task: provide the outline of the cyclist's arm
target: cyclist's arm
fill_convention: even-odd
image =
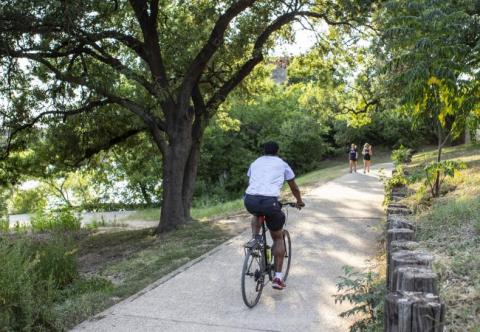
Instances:
[[[287,181],[288,184],[294,197],[296,198],[297,202],[297,208],[300,208],[306,205],[304,203],[302,200],[301,195],[299,188],[294,179],[292,179]]]

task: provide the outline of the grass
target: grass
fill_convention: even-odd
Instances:
[[[173,270],[211,250],[232,236],[220,228],[207,222],[193,222],[182,227],[175,231],[157,237],[149,229],[98,234],[94,236],[89,236],[78,242],[80,269],[84,277],[70,286],[65,292],[65,297],[56,303],[55,309],[56,323],[57,328],[61,330],[70,328],[91,316],[127,297],[134,294]],[[102,260],[95,261],[98,256],[102,256]]]
[[[192,209],[192,215],[197,221],[185,225],[174,231],[158,236],[154,235],[151,229],[131,230],[122,230],[118,228],[107,233],[94,232],[96,228],[104,226],[102,221],[96,221],[90,231],[83,231],[82,236],[73,237],[74,252],[77,256],[79,276],[56,294],[51,313],[54,330],[66,330],[123,299],[136,293],[148,285],[177,268],[209,251],[236,234],[232,231],[205,220],[234,213],[244,210],[241,198],[225,203]],[[310,186],[317,185],[330,180],[348,171],[348,165],[343,158],[324,162],[319,170],[300,176],[297,181],[304,191]],[[138,212],[128,219],[159,220],[159,209],[146,209]],[[382,162],[388,158],[387,154],[379,154],[374,162]]]
[[[301,187],[303,193],[311,187],[316,186],[334,179],[339,176],[348,172],[348,161],[344,158],[335,158],[330,160],[326,160],[320,163],[319,169],[300,176],[296,180],[297,184]],[[199,220],[205,220],[220,217],[237,213],[244,211],[243,199],[237,199],[219,204],[192,208],[191,212],[192,218]],[[158,221],[160,217],[160,208],[138,210],[126,219],[149,221]],[[376,153],[374,158],[372,164],[378,163],[382,163],[390,161],[390,152],[385,150],[379,149]],[[286,184],[283,190],[283,195],[287,195],[289,191]],[[360,161],[357,168],[361,169],[363,165]]]
[[[449,159],[463,161],[469,163],[480,161],[480,143],[474,144],[466,144],[458,146],[451,147],[447,147],[442,150],[442,160],[445,160]],[[428,162],[435,161],[437,157],[437,151],[435,147],[427,147],[422,151],[418,153],[413,156],[412,161],[409,167],[415,167],[424,164]]]
[[[413,206],[423,205],[416,217],[418,229],[417,234],[417,239],[435,255],[434,269],[439,275],[440,296],[447,304],[446,329],[453,331],[480,331],[480,146],[472,144],[445,149],[444,159],[452,159],[464,161],[468,165],[468,169],[461,171],[452,178],[447,179],[441,197],[437,199],[432,199],[428,191],[423,188],[420,176],[417,182],[409,186],[418,192],[404,201]],[[413,174],[421,169],[423,164],[435,158],[435,151],[427,151],[414,156],[412,164],[407,167]]]

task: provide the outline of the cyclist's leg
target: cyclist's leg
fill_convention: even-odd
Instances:
[[[257,197],[249,195],[245,195],[244,200],[244,204],[248,212],[252,214],[251,225],[252,233],[252,237],[255,238],[260,232],[260,224],[259,219],[256,215],[261,212],[261,206],[259,205],[259,201]]]
[[[276,207],[270,211],[266,216],[266,223],[271,235],[273,242],[272,253],[274,257],[275,267],[275,272],[281,272],[285,252],[285,248],[283,238],[283,227],[286,219],[285,215],[278,204]]]
[[[252,233],[252,237],[255,238],[255,236],[260,234],[260,230],[261,226],[259,221],[259,217],[252,215],[251,225]]]
[[[274,266],[275,272],[281,272],[282,270],[283,263],[285,252],[285,248],[283,238],[283,227],[282,229],[274,231],[270,231],[273,241],[272,253],[275,259],[274,260]]]

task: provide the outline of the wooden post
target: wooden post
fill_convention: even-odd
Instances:
[[[419,243],[414,241],[396,240],[398,241],[392,241],[390,245],[390,252],[392,253],[396,252],[400,250],[408,250],[413,251],[418,249],[419,247]]]
[[[390,332],[442,332],[444,324],[445,306],[436,295],[427,293],[413,292],[394,292],[386,295],[385,308],[385,331]]]
[[[390,250],[392,241],[397,241],[401,240],[410,241],[414,241],[415,239],[415,233],[412,229],[404,228],[392,228],[394,229],[389,229],[387,232],[387,250]]]
[[[405,198],[405,196],[392,195],[391,198],[393,202],[397,202]]]
[[[396,214],[403,215],[408,215],[412,214],[412,212],[409,208],[393,207],[387,207],[387,214],[388,216],[393,215],[398,215]]]
[[[413,223],[408,220],[403,216],[396,215],[392,215],[387,218],[387,230],[391,229],[400,228],[404,228],[414,230],[416,229],[416,227]]]
[[[392,290],[395,284],[397,268],[402,266],[423,267],[431,268],[431,265],[433,260],[433,256],[426,252],[422,251],[417,251],[402,250],[395,252],[390,255],[391,258],[387,265],[387,289]]]
[[[438,294],[436,286],[437,276],[430,268],[402,266],[397,268],[394,272],[394,286],[392,291],[411,291]]]
[[[412,251],[417,250],[419,246],[418,242],[405,240],[396,240],[391,242],[389,248],[388,246],[386,252],[387,256],[386,267],[386,271],[387,279],[386,277],[387,286],[388,288],[388,277],[390,269],[391,261],[391,257],[393,253],[403,250],[404,251],[409,250],[407,251]]]
[[[388,207],[397,208],[402,208],[407,209],[408,207],[407,205],[399,203],[390,203],[389,202]]]

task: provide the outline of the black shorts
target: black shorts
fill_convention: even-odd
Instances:
[[[277,197],[273,197],[256,195],[250,195],[246,194],[244,199],[244,203],[247,211],[256,216],[263,215],[265,216],[266,224],[269,230],[274,231],[281,230],[285,222],[285,215],[281,209],[280,205],[278,201]]]
[[[367,161],[370,161],[371,160],[371,156],[369,154],[365,154],[363,159]]]

